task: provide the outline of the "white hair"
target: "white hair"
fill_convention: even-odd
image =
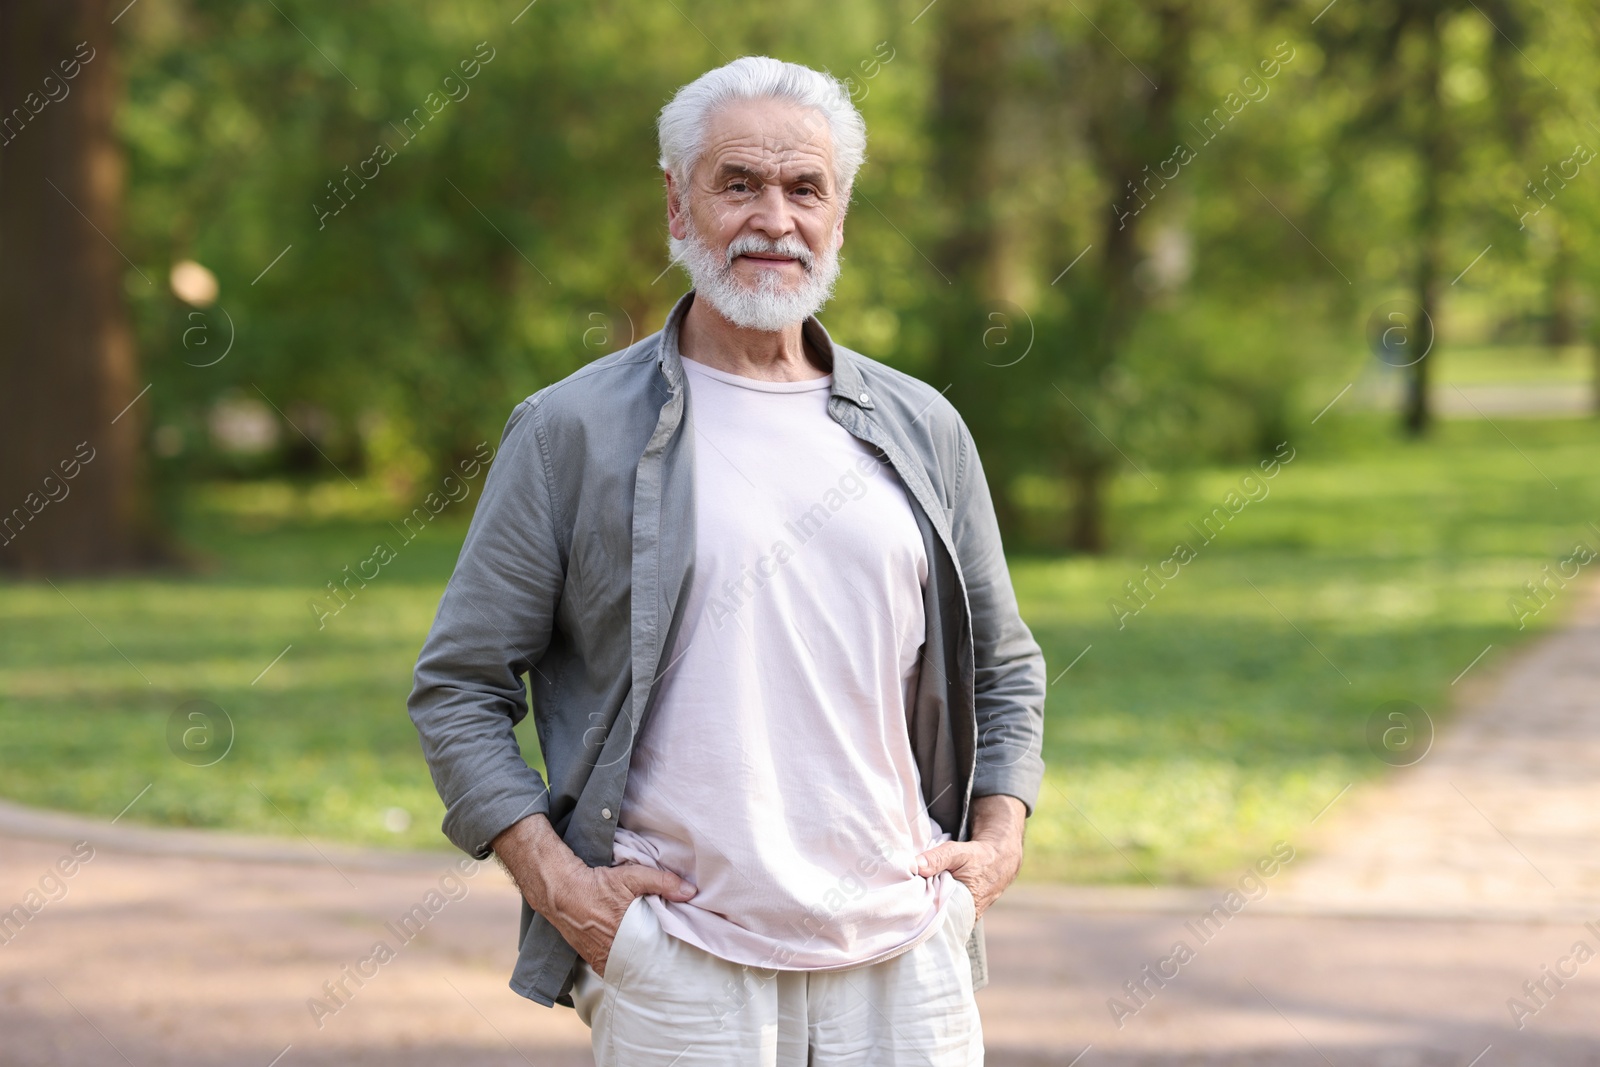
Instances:
[[[680,89],[660,112],[658,125],[661,153],[660,164],[680,186],[685,184],[703,150],[706,127],[711,116],[721,108],[739,101],[773,99],[816,110],[827,120],[833,143],[835,179],[845,205],[866,151],[866,126],[844,85],[831,75],[800,65],[762,56],[746,56],[707,72]]]

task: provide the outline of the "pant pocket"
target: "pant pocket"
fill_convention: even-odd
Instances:
[[[584,959],[580,956],[576,962],[573,985],[570,993],[577,1014],[584,1025],[592,1028],[594,1024],[594,1013],[605,991],[604,982]]]
[[[649,906],[643,895],[634,897],[628,905],[619,924],[609,952],[603,981],[609,985],[615,986],[621,983],[636,943],[640,935],[640,924],[648,924],[654,919],[648,912]]]
[[[955,914],[959,917],[958,928],[963,941],[970,937],[976,923],[976,902],[969,888],[962,882],[952,875],[954,897],[951,902]]]

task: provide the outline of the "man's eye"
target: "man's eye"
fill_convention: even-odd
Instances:
[[[730,192],[743,192],[748,191],[748,183],[741,181],[732,182],[728,187]]]

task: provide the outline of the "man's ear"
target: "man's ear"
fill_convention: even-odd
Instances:
[[[671,171],[664,171],[667,196],[667,213],[670,235],[681,240],[687,238],[688,230],[685,207],[682,201],[683,190],[676,184]]]
[[[844,228],[845,216],[842,211],[835,227],[835,233],[836,251],[842,248],[844,241]]]

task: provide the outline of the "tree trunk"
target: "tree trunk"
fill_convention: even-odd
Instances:
[[[1104,553],[1108,547],[1105,517],[1105,483],[1108,472],[1107,465],[1095,461],[1086,455],[1070,459],[1065,471],[1072,495],[1072,500],[1068,532],[1068,543],[1076,551],[1093,554]]]
[[[1155,78],[1147,94],[1143,82],[1129,82],[1136,97],[1127,113],[1108,112],[1091,126],[1090,137],[1097,168],[1106,178],[1113,199],[1094,245],[1100,252],[1096,281],[1074,287],[1074,341],[1083,347],[1074,388],[1081,396],[1062,408],[1063,470],[1072,498],[1066,548],[1098,555],[1110,547],[1106,526],[1108,482],[1117,468],[1115,455],[1101,432],[1119,436],[1118,429],[1091,424],[1089,394],[1102,388],[1106,371],[1120,360],[1147,302],[1136,277],[1142,256],[1143,202],[1136,188],[1160,195],[1145,182],[1167,183],[1148,174],[1150,161],[1161,158],[1179,138],[1175,118],[1175,107],[1188,80],[1194,19],[1190,4],[1170,1],[1154,8],[1160,27],[1156,49],[1146,62]]]
[[[1578,297],[1575,274],[1575,257],[1571,240],[1566,233],[1566,228],[1558,221],[1555,229],[1555,251],[1551,262],[1547,286],[1550,302],[1546,338],[1551,357],[1557,357],[1562,349],[1578,342]]]
[[[1415,235],[1419,248],[1414,281],[1415,298],[1422,311],[1421,321],[1414,325],[1426,354],[1410,366],[1402,412],[1402,428],[1409,437],[1421,437],[1429,430],[1432,420],[1429,386],[1431,365],[1437,357],[1433,350],[1437,341],[1440,306],[1439,273],[1444,222],[1443,185],[1453,160],[1440,91],[1443,57],[1442,29],[1437,15],[1424,24],[1428,39],[1428,53],[1421,83],[1429,116],[1422,139],[1423,148],[1420,169],[1421,190],[1414,220]]]
[[[936,273],[927,279],[928,309],[933,324],[934,383],[961,411],[983,456],[998,519],[1007,536],[1021,532],[1012,486],[1018,472],[1016,430],[1004,421],[1009,399],[1021,385],[1023,372],[1005,365],[1011,350],[990,343],[1023,327],[1012,320],[994,288],[1001,242],[994,207],[1001,179],[994,143],[998,114],[1007,96],[1005,49],[1017,19],[1014,0],[999,0],[983,5],[959,3],[940,6],[934,89],[929,118],[930,172],[947,225],[932,247]]]
[[[1419,437],[1427,433],[1431,425],[1432,415],[1429,398],[1430,378],[1429,370],[1433,359],[1431,348],[1436,337],[1433,325],[1437,320],[1439,302],[1437,270],[1431,242],[1423,251],[1415,282],[1416,300],[1422,311],[1421,320],[1414,328],[1422,339],[1414,343],[1428,345],[1428,353],[1409,367],[1403,410],[1403,427],[1408,436]]]
[[[31,573],[73,573],[123,568],[150,561],[152,552],[139,450],[142,416],[148,410],[123,297],[124,283],[153,287],[118,249],[123,164],[112,123],[120,92],[111,21],[116,12],[97,0],[6,0],[0,4],[0,105],[13,109],[0,117],[0,335],[6,348],[0,366],[0,421],[7,442],[0,456],[0,568]]]
[[[1589,340],[1591,357],[1591,413],[1600,416],[1600,321],[1596,321],[1590,328]]]

